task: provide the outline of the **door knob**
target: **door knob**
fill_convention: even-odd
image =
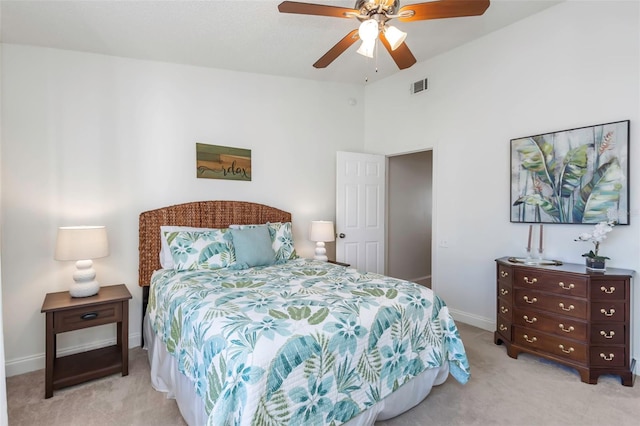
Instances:
[[[343,233],[341,233],[337,236],[339,236],[339,238],[344,238],[347,236]]]

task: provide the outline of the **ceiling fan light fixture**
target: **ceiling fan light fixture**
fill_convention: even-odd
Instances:
[[[358,34],[361,40],[366,41],[372,41],[376,39],[378,35],[379,29],[378,22],[374,19],[369,19],[362,22],[359,27]]]
[[[389,43],[392,50],[396,50],[403,43],[408,34],[400,30],[393,26],[385,26],[385,31],[384,29],[386,39]]]
[[[371,39],[373,40],[363,40],[361,45],[357,51],[357,53],[369,58],[373,58],[374,56],[375,43],[375,39]]]

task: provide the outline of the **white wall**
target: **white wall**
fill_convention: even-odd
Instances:
[[[8,425],[8,419],[6,389],[5,364],[4,337],[2,311],[3,313],[2,300],[2,254],[0,249],[0,425]],[[2,216],[1,205],[2,201],[0,198],[0,239],[1,241],[2,227],[1,220]],[[2,136],[2,117],[0,112],[0,146],[1,146]],[[0,82],[1,80],[2,45],[0,43]],[[2,110],[2,99],[1,95],[2,91],[0,85],[0,111]],[[0,174],[0,188],[1,186],[1,172]],[[0,173],[1,171],[1,160],[0,162]]]
[[[7,375],[44,367],[44,315],[39,312],[45,293],[68,289],[74,263],[53,261],[56,228],[61,225],[106,224],[111,248],[110,256],[94,262],[101,284],[126,283],[134,297],[130,304],[130,334],[132,346],[140,343],[141,291],[138,285],[138,215],[143,211],[180,202],[213,199],[245,200],[267,204],[292,212],[296,245],[300,255],[313,256],[313,243],[306,240],[310,219],[335,217],[335,151],[360,151],[362,147],[363,87],[239,73],[74,52],[5,44],[3,48],[2,75],[2,269]],[[252,182],[196,179],[195,142],[252,149]],[[58,345],[62,353],[103,344],[114,337],[113,325],[59,335]],[[350,97],[358,102],[350,106]]]
[[[495,258],[507,255],[523,255],[528,226],[509,222],[509,169],[510,139],[530,135],[620,120],[631,120],[630,164],[640,164],[640,152],[638,148],[640,91],[639,2],[589,1],[571,1],[560,4],[504,29],[367,87],[365,94],[366,111],[380,111],[380,105],[392,105],[385,112],[385,122],[394,126],[378,126],[377,115],[365,116],[365,149],[370,152],[390,154],[434,148],[434,254],[433,287],[444,299],[459,319],[492,330],[495,326]],[[631,195],[631,225],[616,228],[600,250],[612,259],[608,266],[640,271],[640,225],[638,192],[640,177],[632,165],[630,181]],[[589,248],[573,239],[587,227],[572,225],[546,225],[546,257],[583,264],[581,254]],[[430,80],[428,92],[413,96],[408,95],[409,83],[426,77]],[[634,328],[635,358],[640,358],[640,325]],[[636,291],[633,310],[640,312],[640,291]],[[449,248],[438,247],[440,240],[449,241]]]

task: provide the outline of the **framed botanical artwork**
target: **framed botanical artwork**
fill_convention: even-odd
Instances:
[[[251,150],[247,149],[196,143],[196,169],[198,178],[221,179],[230,180],[251,181]]]
[[[544,223],[591,224],[614,219],[620,225],[629,225],[629,138],[630,120],[620,121],[519,138],[511,140],[511,192],[510,221],[518,223]]]

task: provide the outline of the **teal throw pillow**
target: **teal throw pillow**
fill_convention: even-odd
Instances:
[[[230,229],[232,236],[235,253],[236,264],[248,267],[273,265],[275,262],[275,252],[272,247],[272,243],[268,228],[265,226],[259,226],[255,227],[238,229]]]

